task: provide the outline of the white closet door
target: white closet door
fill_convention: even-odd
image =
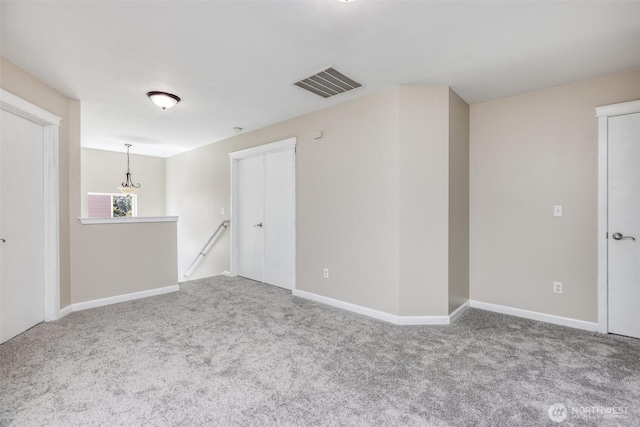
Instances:
[[[264,282],[288,289],[293,289],[294,261],[295,217],[294,192],[294,181],[295,177],[293,151],[289,150],[264,156],[264,221],[265,271]]]
[[[609,332],[640,338],[640,165],[640,113],[612,117],[608,119],[609,172],[608,193],[609,199],[608,250]]]
[[[260,156],[241,160],[237,162],[237,189],[238,193],[237,204],[237,224],[232,224],[236,231],[238,236],[238,275],[260,282],[264,281],[264,230],[263,226],[264,220],[264,158]]]
[[[43,127],[32,122],[5,111],[0,111],[1,136],[0,145],[0,238],[7,240],[0,243],[0,342],[4,342],[44,320],[44,254],[43,147]]]

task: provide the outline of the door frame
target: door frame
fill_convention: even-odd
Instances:
[[[59,162],[58,137],[61,118],[3,89],[0,89],[0,109],[42,126],[43,130],[43,181],[44,237],[43,241],[44,267],[43,275],[44,279],[44,322],[53,321],[59,319],[60,299],[59,223]]]
[[[292,281],[292,290],[296,290],[296,231],[295,227],[296,219],[296,187],[295,170],[296,158],[295,154],[296,150],[296,136],[286,139],[230,153],[231,189],[230,217],[231,263],[231,276],[237,276],[238,270],[237,262],[238,258],[238,244],[237,240],[238,236],[234,226],[237,222],[237,199],[238,195],[237,178],[238,161],[259,156],[286,151],[292,151],[293,175],[291,178],[293,183],[293,217],[294,221],[292,253],[293,262]]]
[[[598,120],[598,240],[598,332],[608,333],[608,236],[608,121],[609,117],[631,114],[640,113],[640,100],[596,107],[596,116]]]

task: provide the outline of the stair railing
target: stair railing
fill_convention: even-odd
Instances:
[[[211,236],[197,256],[182,277],[186,280],[191,274],[198,264],[206,255],[213,245],[215,241],[229,225],[229,220],[224,220],[222,222]]]

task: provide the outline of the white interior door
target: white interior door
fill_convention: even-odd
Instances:
[[[281,141],[231,153],[232,197],[232,273],[258,281],[289,289],[295,288],[295,138]]]
[[[640,338],[640,164],[640,113],[612,117],[608,118],[608,197],[608,234],[608,317],[609,332]]]
[[[237,161],[237,215],[236,224],[232,224],[237,233],[238,257],[238,275],[254,280],[264,282],[264,158],[260,156],[241,160]]]
[[[0,342],[4,342],[44,320],[44,202],[43,157],[44,139],[42,126],[5,111],[0,111],[1,134],[0,147],[0,237],[6,241],[0,241]]]
[[[294,184],[295,177],[293,151],[283,151],[264,156],[264,195],[265,271],[264,282],[288,289],[293,289],[295,223]]]

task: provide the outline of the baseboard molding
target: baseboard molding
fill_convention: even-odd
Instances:
[[[232,273],[228,271],[224,271],[219,275],[230,277],[235,277],[237,276],[230,274]]]
[[[447,325],[451,322],[449,316],[394,316],[396,321],[392,322],[399,325]]]
[[[500,313],[548,323],[580,329],[593,332],[598,331],[598,323],[588,322],[575,319],[558,316],[537,312],[510,307],[478,301],[470,300],[470,307]]]
[[[70,314],[73,310],[73,309],[72,305],[71,305],[59,310],[58,320]]]
[[[300,290],[295,289],[291,291],[294,296],[310,300],[328,305],[363,315],[380,320],[399,325],[446,325],[450,323],[450,316],[400,316],[385,312],[342,301],[331,298]]]
[[[180,291],[180,285],[173,285],[166,287],[153,289],[126,294],[94,300],[72,304],[71,306],[65,308],[65,310],[70,309],[74,312],[123,302],[160,295],[173,292]]]
[[[460,306],[452,312],[449,315],[450,322],[453,322],[470,307],[470,301],[466,301],[465,303]]]

